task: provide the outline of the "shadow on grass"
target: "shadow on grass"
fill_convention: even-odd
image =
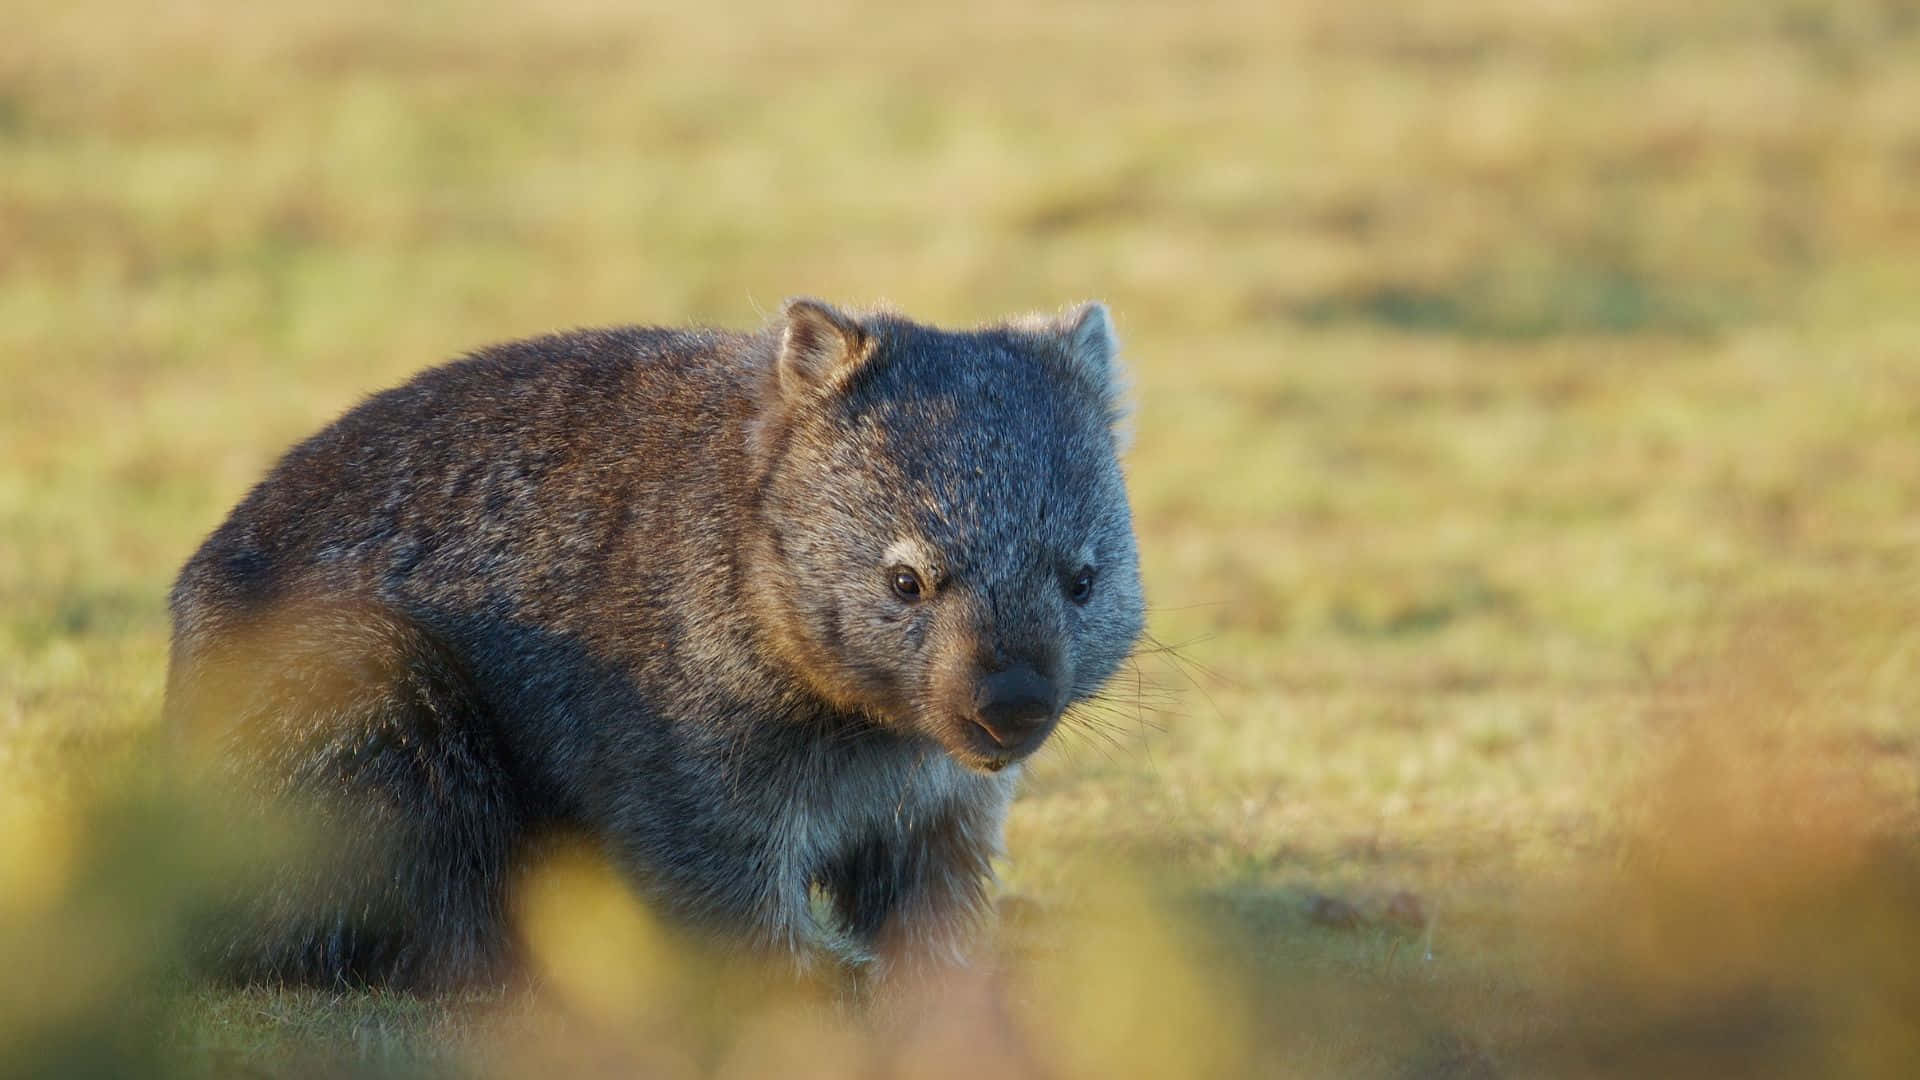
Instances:
[[[1306,297],[1255,293],[1245,305],[1247,315],[1257,319],[1280,319],[1312,327],[1371,325],[1406,333],[1493,340],[1532,341],[1563,337],[1598,337],[1652,334],[1694,339],[1709,338],[1741,315],[1733,301],[1703,289],[1689,287],[1628,266],[1596,262],[1569,261],[1531,269],[1508,268],[1496,265],[1473,267],[1440,282],[1374,281]]]
[[[1191,894],[1179,909],[1196,929],[1198,962],[1235,986],[1254,1025],[1255,1066],[1280,1066],[1300,1075],[1447,1078],[1512,1076],[1697,1077],[1900,1076],[1920,1048],[1920,987],[1902,959],[1920,950],[1920,849],[1906,843],[1842,871],[1809,851],[1754,849],[1738,860],[1777,861],[1772,882],[1763,869],[1727,878],[1723,851],[1693,850],[1691,866],[1656,865],[1635,855],[1620,872],[1584,872],[1563,889],[1516,888],[1501,909],[1442,908],[1433,925],[1415,926],[1385,917],[1380,899],[1327,897],[1308,885],[1242,885]],[[1721,890],[1741,880],[1751,895],[1732,897]]]

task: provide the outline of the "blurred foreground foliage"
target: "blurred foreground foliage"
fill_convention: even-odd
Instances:
[[[1861,730],[1856,709],[1913,707],[1920,647],[1909,607],[1884,596],[1854,599],[1815,618],[1759,612],[1714,653],[1685,665],[1646,700],[1640,767],[1612,793],[1619,823],[1587,858],[1480,875],[1425,894],[1212,887],[1175,870],[1148,844],[1068,857],[1046,898],[1010,894],[975,966],[928,983],[883,985],[864,1008],[833,984],[765,970],[677,939],[643,908],[613,869],[585,848],[563,848],[527,869],[513,900],[531,981],[441,1001],[355,990],[223,989],[197,984],[182,960],[185,928],[235,885],[268,839],[201,794],[121,776],[86,794],[13,793],[6,803],[0,903],[0,1075],[357,1074],[407,1076],[887,1077],[1582,1076],[1905,1076],[1920,1051],[1920,838],[1912,812],[1860,763],[1911,749],[1911,732]]]

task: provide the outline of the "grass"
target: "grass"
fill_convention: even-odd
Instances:
[[[1043,1062],[1057,1073],[1378,1075],[1897,1074],[1915,1045],[1920,989],[1888,957],[1917,942],[1913,838],[1920,798],[1920,441],[1920,16],[1891,2],[1309,4],[755,5],[724,12],[597,3],[270,6],[209,0],[159,11],[81,0],[12,10],[0,49],[0,773],[13,797],[0,847],[0,1002],[44,1001],[0,1019],[0,1059],[80,1071],[142,1061],[194,1071],[591,1069],[750,1074],[775,1051],[926,1076],[942,1061]],[[1014,950],[1072,973],[1051,1036],[997,1037],[987,1019],[1040,991],[980,990],[973,1028],[922,1032],[985,1055],[879,1057],[772,1014],[671,1061],[521,1001],[441,1004],[362,996],[159,991],[145,937],[97,952],[121,978],[62,980],[106,925],[146,927],[180,861],[117,875],[141,826],[98,824],[83,793],[137,761],[125,748],[157,715],[166,657],[165,589],[180,561],[285,447],[367,393],[477,344],[575,324],[702,321],[746,327],[800,291],[956,324],[1098,295],[1115,309],[1139,393],[1131,477],[1156,635],[1184,659],[1143,658],[1156,705],[1113,746],[1067,741],[1036,765],[1012,826],[1008,887],[1042,913]],[[1087,856],[1115,852],[1150,881],[1153,900],[1082,915],[1105,880]],[[1186,1018],[1209,1042],[1158,1042],[1156,1016]],[[1426,928],[1387,917],[1399,892],[1418,897]]]

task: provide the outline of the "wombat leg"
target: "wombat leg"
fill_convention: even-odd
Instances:
[[[497,975],[503,958],[505,886],[523,815],[496,732],[460,661],[425,630],[379,604],[330,603],[277,610],[202,646],[170,691],[169,714],[203,762],[237,779],[242,812],[291,824],[300,842],[272,852],[203,933],[202,949],[213,969],[237,981],[381,985],[426,991]]]
[[[903,835],[870,839],[833,862],[823,876],[842,929],[870,959],[861,974],[863,981],[872,983],[931,977],[966,962],[969,949],[991,910],[986,898],[992,881],[991,859],[998,849],[999,820],[960,809]]]

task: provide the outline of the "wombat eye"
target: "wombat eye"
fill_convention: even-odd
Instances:
[[[897,566],[889,572],[891,586],[896,594],[903,599],[918,600],[923,594],[923,584],[918,574],[909,567]]]
[[[1070,600],[1077,604],[1084,604],[1090,599],[1096,574],[1092,567],[1083,567],[1071,580],[1068,586],[1068,595]]]

